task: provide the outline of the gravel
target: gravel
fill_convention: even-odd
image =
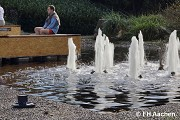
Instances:
[[[13,89],[8,88],[5,86],[0,86],[0,120],[179,120],[180,118],[180,104],[176,103],[171,103],[166,105],[140,109],[136,109],[128,111],[124,111],[117,113],[107,113],[105,114],[92,111],[83,108],[79,106],[71,105],[63,103],[44,99],[44,98],[39,97],[29,96],[29,102],[37,103],[35,108],[30,108],[22,109],[12,108],[12,104],[16,102],[17,102],[17,95],[21,93]],[[146,114],[147,112],[155,115],[156,112],[156,116],[150,116],[150,114],[147,118]],[[167,115],[165,116],[159,116],[158,112],[159,113],[164,113]],[[144,115],[143,117],[143,113],[144,111]],[[167,116],[169,115],[173,115],[171,116]]]

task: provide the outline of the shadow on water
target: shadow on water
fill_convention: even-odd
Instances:
[[[171,78],[165,78],[165,71],[161,71],[157,76],[156,74],[158,67],[158,63],[152,63],[147,66],[143,72],[143,77],[147,79],[135,81],[125,77],[128,72],[128,66],[127,62],[121,62],[126,60],[128,51],[127,47],[116,47],[115,52],[115,67],[110,70],[109,74],[105,74],[101,75],[95,74],[91,75],[90,73],[93,69],[94,51],[89,50],[82,53],[81,58],[79,58],[79,69],[75,73],[66,69],[66,58],[58,62],[57,59],[53,59],[49,60],[51,62],[36,63],[38,62],[26,62],[24,61],[17,65],[6,65],[1,68],[0,73],[1,77],[0,80],[0,84],[8,85],[10,87],[14,87],[18,90],[34,96],[40,96],[49,99],[57,101],[75,105],[79,105],[85,108],[90,109],[94,111],[105,112],[118,112],[122,110],[129,110],[133,108],[140,108],[161,105],[165,104],[169,102],[179,102],[180,100],[179,84],[170,84]],[[148,60],[158,61],[158,55],[156,54],[157,50],[151,51],[146,51]],[[157,78],[160,82],[155,82]]]

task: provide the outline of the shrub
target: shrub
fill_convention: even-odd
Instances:
[[[179,20],[180,16],[180,1],[177,0],[173,5],[169,7],[161,13],[163,14],[163,15],[166,19],[168,23],[169,28],[173,30],[175,29],[180,30],[180,18]]]
[[[124,33],[127,29],[128,24],[127,20],[124,15],[118,13],[112,12],[109,13],[103,16],[104,19],[106,19],[106,21],[103,26],[103,31],[106,35],[110,36],[114,36],[115,35],[119,32],[121,31],[119,30],[123,30]]]
[[[130,40],[132,36],[137,35],[139,35],[138,34],[140,30],[142,31],[144,36],[144,40],[149,41],[154,40],[165,39],[167,33],[166,26],[167,26],[166,21],[162,15],[144,15],[136,17],[135,16],[127,17],[124,16],[116,13],[110,13],[112,14],[105,15],[104,18],[108,20],[104,26],[104,31],[114,36],[114,37],[119,36],[121,40]],[[119,32],[120,30],[121,32],[121,33]],[[122,35],[117,35],[120,34]]]
[[[148,16],[141,15],[143,16],[135,17],[131,17],[129,20],[130,27],[129,30],[127,34],[136,35],[138,34],[140,30],[142,31],[144,35],[144,39],[148,41],[153,40],[166,39],[164,38],[167,33],[166,26],[166,21],[162,15],[146,15]]]
[[[61,21],[61,24],[60,33],[72,33],[89,34],[93,34],[94,29],[96,26],[98,19],[100,19],[103,14],[105,13],[106,9],[97,6],[87,0],[75,0],[77,1],[71,0],[21,0],[1,0],[1,4],[5,9],[6,20],[15,23],[22,25],[23,30],[28,32],[32,32],[34,27],[37,26],[42,26],[47,16],[46,10],[48,5],[50,4],[54,4],[57,12],[60,17]]]
[[[157,11],[161,11],[161,10],[166,8],[167,6],[172,4],[176,0],[90,0],[97,3],[100,3],[111,9],[113,9],[115,11],[122,11],[120,12],[136,15],[134,14],[139,15],[143,13],[156,13]]]

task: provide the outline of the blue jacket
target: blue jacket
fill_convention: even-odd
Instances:
[[[43,28],[47,29],[51,29],[56,35],[59,29],[59,25],[58,20],[54,17],[52,17],[49,25],[48,24],[46,21],[43,27]]]

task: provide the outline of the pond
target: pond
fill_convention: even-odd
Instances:
[[[66,61],[56,62],[36,63],[32,63],[24,62],[18,65],[6,65],[2,67],[0,73],[1,79],[0,83],[16,89],[30,95],[44,97],[51,100],[62,102],[74,105],[79,105],[83,107],[94,111],[103,112],[118,112],[122,110],[129,110],[135,108],[139,108],[150,107],[159,105],[163,105],[167,103],[178,102],[180,101],[180,85],[179,78],[171,78],[167,76],[167,71],[158,71],[159,65],[157,61],[159,57],[156,50],[146,50],[146,56],[148,61],[144,68],[141,72],[143,78],[139,80],[134,80],[127,77],[128,71],[128,63],[126,60],[128,51],[127,47],[116,47],[115,52],[115,66],[108,70],[108,73],[98,74],[91,74],[92,70],[94,69],[93,65],[94,53],[93,51],[84,51],[79,61],[78,69],[74,72],[67,69],[66,66]]]

